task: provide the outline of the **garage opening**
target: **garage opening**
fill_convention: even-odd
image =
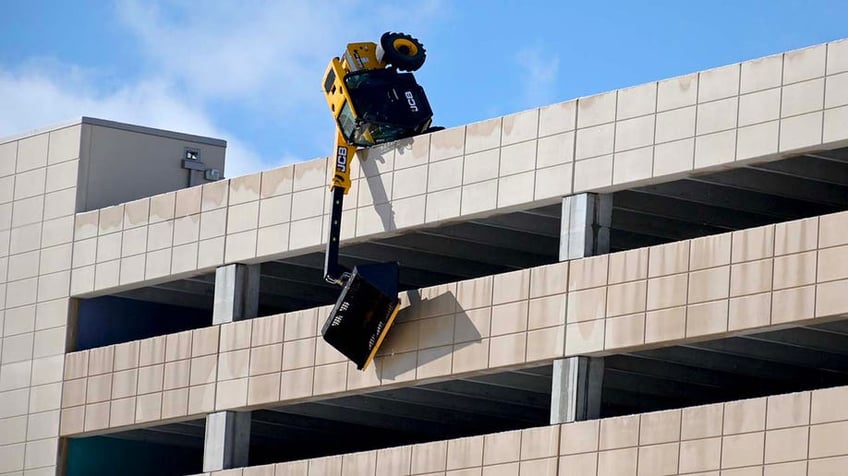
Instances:
[[[183,305],[176,302],[147,301],[115,296],[104,296],[78,300],[74,327],[75,331],[71,337],[70,350],[77,351],[100,347],[209,326],[212,324],[211,300],[207,309]]]
[[[205,419],[190,421],[97,436],[66,439],[66,470],[64,474],[68,476],[145,476],[150,475],[173,476],[202,473]]]

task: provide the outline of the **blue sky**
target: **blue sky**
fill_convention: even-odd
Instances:
[[[417,2],[316,1],[206,1],[176,0],[62,1],[33,0],[4,3],[0,23],[0,138],[85,115],[223,138],[229,141],[226,175],[234,176],[290,162],[327,155],[332,147],[334,127],[319,87],[327,61],[351,41],[376,41],[385,30],[405,31],[419,38],[428,50],[428,61],[416,76],[427,92],[438,124],[450,127],[557,102],[847,37],[848,2],[843,0],[681,1],[548,1],[421,0]]]

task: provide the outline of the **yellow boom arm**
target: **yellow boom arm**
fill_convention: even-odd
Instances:
[[[333,199],[329,232],[324,267],[325,280],[329,283],[343,285],[344,281],[343,271],[338,264],[338,251],[341,227],[343,196],[347,195],[351,187],[350,172],[351,163],[358,147],[350,144],[342,133],[338,124],[338,120],[344,106],[352,109],[353,105],[343,82],[347,73],[364,69],[384,69],[387,64],[377,59],[377,44],[369,42],[349,43],[341,58],[333,58],[328,65],[323,84],[325,96],[337,125],[334,152],[334,173],[329,187],[333,192]]]

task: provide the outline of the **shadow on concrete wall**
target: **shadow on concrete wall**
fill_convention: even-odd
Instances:
[[[445,315],[445,313],[432,310],[449,308],[453,310],[453,318],[450,322],[452,329],[441,329],[434,332],[447,332],[451,337],[445,345],[426,349],[426,352],[416,352],[416,358],[382,371],[382,377],[392,380],[396,379],[399,375],[446,356],[456,350],[482,341],[482,337],[465,311],[459,304],[453,292],[446,292],[433,298],[422,299],[418,290],[411,290],[407,292],[410,302],[410,306],[400,311],[396,319],[398,323],[410,320],[415,314],[436,315]],[[397,229],[393,207],[378,169],[378,163],[385,163],[385,156],[376,154],[369,158],[360,160],[364,181],[370,192],[375,209],[379,216],[385,231],[392,231]],[[454,343],[456,329],[463,329],[465,337],[461,343]],[[390,329],[383,346],[391,349],[393,333]],[[396,147],[386,145],[377,147],[379,152],[384,153]],[[422,336],[418,335],[419,343]]]
[[[379,155],[364,159],[360,159],[361,169],[365,183],[371,194],[373,205],[381,219],[384,231],[389,231],[397,229],[396,222],[394,218],[394,211],[388,194],[383,184],[378,167],[377,162],[384,164],[386,160],[383,155]],[[394,148],[387,145],[374,147],[379,151],[384,152]]]
[[[396,321],[398,323],[408,322],[417,315],[425,315],[438,314],[432,318],[427,318],[419,321],[442,318],[448,315],[444,313],[444,309],[453,309],[452,319],[448,320],[447,324],[451,329],[432,329],[433,333],[447,333],[450,337],[445,345],[428,348],[422,353],[420,348],[415,352],[417,358],[391,366],[388,370],[384,367],[381,375],[383,379],[395,380],[398,376],[416,368],[444,357],[457,350],[482,341],[482,336],[477,329],[465,310],[460,305],[456,297],[451,290],[432,298],[422,299],[418,290],[411,290],[407,292],[410,302],[409,306],[399,311]],[[386,349],[394,347],[392,330],[390,330],[383,345]],[[417,333],[417,341],[421,343],[422,339],[433,336],[423,336],[423,332],[431,332],[419,327]],[[455,342],[457,329],[461,329],[464,337],[462,342]]]

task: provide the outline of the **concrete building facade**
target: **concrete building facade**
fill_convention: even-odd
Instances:
[[[402,309],[373,366],[362,372],[325,343],[319,333],[338,292],[321,281],[332,163],[323,158],[229,179],[195,182],[182,167],[186,151],[199,151],[204,169],[223,169],[224,142],[85,118],[76,124],[0,141],[0,474],[396,475],[834,475],[848,468],[848,147],[848,41],[838,41],[456,127],[362,152],[353,165],[353,185],[343,213],[342,261],[351,264],[396,260],[401,263]]]

